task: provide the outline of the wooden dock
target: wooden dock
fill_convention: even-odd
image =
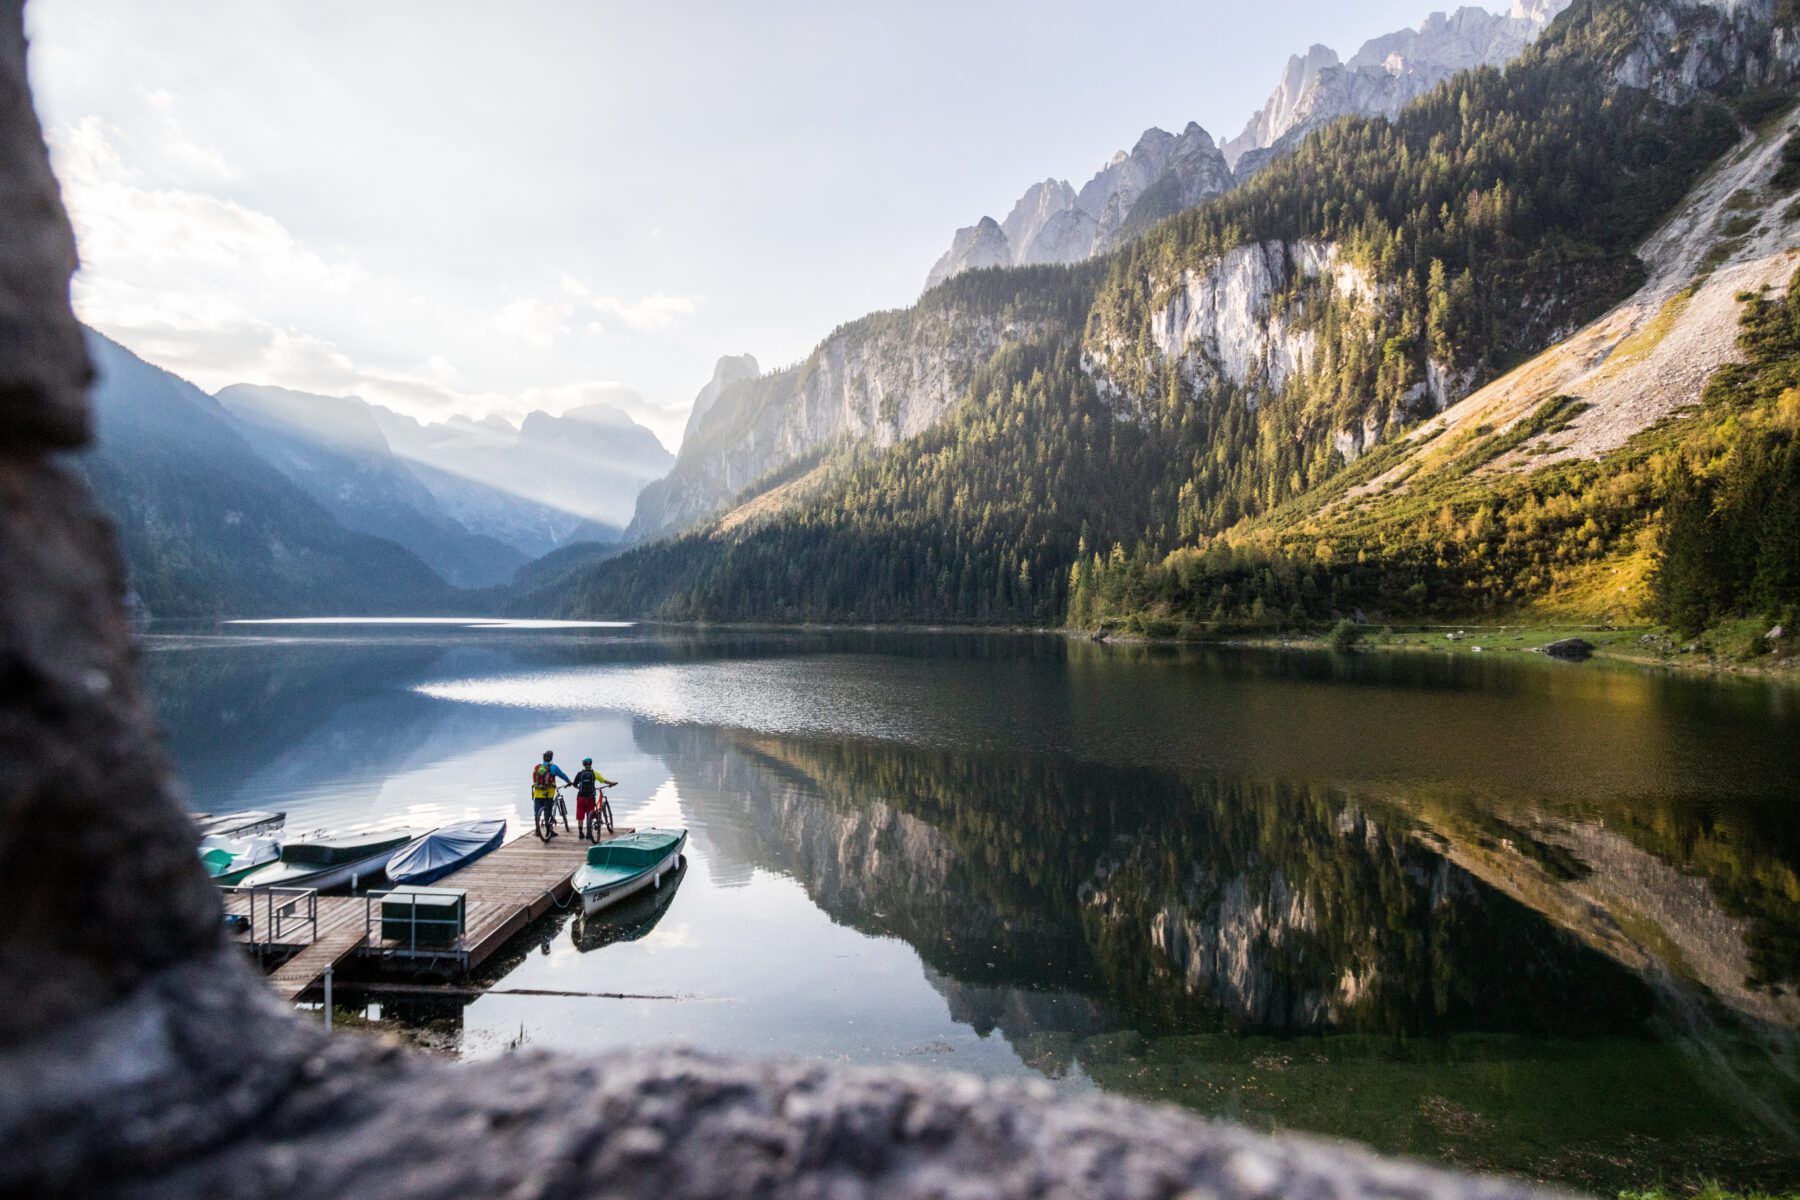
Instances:
[[[291,1002],[296,1001],[331,968],[365,944],[367,940],[360,919],[353,925],[343,924],[322,935],[278,967],[270,976],[271,984],[282,999]]]
[[[572,896],[572,877],[591,843],[566,832],[547,844],[531,834],[520,836],[431,886],[466,891],[463,932],[454,946],[428,948],[382,937],[379,898],[360,895],[329,896],[297,890],[272,897],[267,890],[225,889],[227,913],[250,914],[250,928],[237,930],[234,937],[263,957],[281,960],[269,978],[282,998],[293,1001],[317,984],[327,971],[348,959],[398,966],[433,966],[466,972],[493,955],[527,925],[556,906],[567,904]],[[620,827],[613,837],[634,832]]]

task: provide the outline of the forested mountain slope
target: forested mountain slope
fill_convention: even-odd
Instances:
[[[850,447],[887,448],[932,428],[963,399],[979,366],[1003,346],[1045,337],[1052,326],[1071,336],[1087,307],[1096,275],[1091,267],[1045,266],[963,275],[930,292],[910,309],[872,314],[838,328],[800,364],[726,386],[718,394],[667,476],[645,487],[625,540],[641,541],[683,530],[721,510],[743,493],[781,483],[830,452]]]
[[[1708,172],[1757,128],[1765,157],[1788,136],[1775,115],[1791,101],[1797,51],[1794,6],[1784,1],[1578,0],[1512,68],[1465,73],[1412,104],[1396,119],[1343,120],[1315,133],[1240,189],[1176,216],[1115,254],[1076,271],[979,271],[957,278],[906,313],[882,315],[885,363],[956,351],[969,383],[949,397],[944,373],[931,403],[949,416],[909,439],[903,422],[849,449],[815,444],[799,487],[794,468],[762,481],[783,486],[782,501],[700,533],[631,552],[530,601],[582,614],[852,620],[1266,622],[1327,617],[1359,603],[1356,566],[1365,568],[1384,611],[1459,611],[1525,603],[1563,584],[1547,573],[1492,573],[1512,591],[1404,570],[1416,561],[1381,543],[1313,553],[1301,572],[1299,543],[1353,482],[1368,482],[1416,446],[1407,433],[1656,282],[1637,254]],[[1755,228],[1721,228],[1723,237],[1791,244],[1785,185],[1774,171],[1738,204],[1759,209]],[[1287,536],[1294,544],[1279,554],[1260,548],[1191,595],[1166,591],[1180,568]],[[804,428],[788,389],[764,381],[755,423],[765,430]],[[1532,414],[1529,427],[1480,433],[1518,440],[1568,418],[1574,403]],[[915,390],[887,396],[877,410],[907,411]],[[852,371],[837,385],[840,396],[868,383]],[[1518,459],[1490,469],[1529,478]],[[1443,473],[1471,473],[1460,456]]]
[[[299,487],[256,455],[218,402],[187,382],[143,361],[104,337],[90,332],[87,342],[99,375],[90,393],[98,427],[95,447],[74,460],[117,525],[130,583],[141,609],[156,617],[238,616],[417,611],[440,604],[450,589],[413,554],[390,541],[347,530]]]

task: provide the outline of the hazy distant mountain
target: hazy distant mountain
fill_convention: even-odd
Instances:
[[[389,538],[414,552],[448,582],[460,587],[476,588],[506,583],[529,556],[521,549],[490,536],[471,532],[451,516],[405,461],[394,455],[369,406],[357,399],[324,396],[267,386],[240,384],[222,389],[215,397],[234,419],[254,451],[308,493],[346,528]]]
[[[99,373],[91,394],[98,430],[96,446],[75,460],[118,525],[132,589],[152,616],[191,616],[398,612],[440,606],[449,590],[416,555],[391,541],[346,529],[319,503],[256,452],[222,405],[191,384],[142,360],[91,330],[87,342]]]
[[[492,415],[479,422],[460,416],[429,426],[377,406],[369,410],[395,452],[413,466],[415,475],[450,515],[471,531],[493,537],[536,557],[575,537],[604,540],[624,527],[644,486],[667,472],[674,459],[651,432],[611,405],[594,404],[571,409],[558,418],[542,412],[530,413],[518,429]]]
[[[1179,136],[1154,127],[1144,132],[1129,152],[1121,150],[1077,192],[1068,182],[1049,178],[1027,189],[1003,223],[986,216],[975,225],[958,230],[949,249],[930,270],[928,289],[964,271],[986,267],[1079,262],[1114,245],[1134,231],[1232,187],[1233,178],[1225,158],[1206,131],[1191,121]]]
[[[1240,180],[1267,163],[1269,156],[1295,144],[1306,132],[1346,115],[1395,117],[1406,104],[1461,71],[1484,65],[1500,66],[1514,60],[1572,0],[1515,0],[1509,13],[1503,16],[1477,7],[1462,7],[1453,14],[1433,13],[1416,29],[1405,29],[1367,41],[1348,62],[1342,62],[1332,49],[1316,44],[1290,60],[1273,94],[1240,135],[1221,147]]]

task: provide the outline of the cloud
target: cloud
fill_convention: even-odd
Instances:
[[[564,293],[593,312],[607,314],[617,318],[634,330],[645,332],[663,330],[681,317],[694,315],[698,310],[702,297],[687,295],[674,295],[658,291],[627,302],[616,297],[597,293],[584,281],[565,274],[561,280]]]
[[[328,260],[310,249],[273,217],[219,196],[186,188],[145,185],[143,173],[125,163],[118,146],[119,131],[90,115],[73,124],[51,129],[48,139],[82,254],[83,273],[125,282],[154,278],[160,285],[179,268],[180,278],[229,286],[207,290],[238,290],[248,281],[277,282],[285,288],[306,287],[342,294],[358,282],[361,273],[354,263]]]
[[[270,383],[330,395],[354,394],[424,420],[497,414],[516,422],[532,409],[559,413],[597,400],[613,404],[669,442],[679,438],[685,406],[658,407],[616,381],[579,378],[500,391],[468,384],[454,359],[436,348],[442,337],[463,335],[451,352],[461,357],[495,351],[503,372],[521,345],[540,352],[577,336],[602,337],[611,331],[656,332],[697,311],[699,297],[656,292],[629,299],[599,292],[583,280],[564,275],[548,295],[512,298],[484,318],[448,299],[366,270],[348,255],[319,252],[276,217],[219,192],[238,175],[219,152],[186,135],[177,117],[178,100],[165,91],[145,91],[129,131],[91,115],[50,128],[47,135],[83,261],[72,289],[81,319],[147,358],[210,391],[238,382]],[[416,348],[410,362],[404,351],[403,321]]]
[[[546,348],[553,345],[567,335],[572,314],[570,307],[539,299],[529,298],[511,301],[496,312],[491,320],[492,327],[502,334],[536,346]]]
[[[585,337],[606,336],[608,323],[597,318],[602,316],[616,320],[635,332],[657,332],[698,311],[702,297],[655,292],[630,301],[596,291],[584,281],[564,273],[560,279],[560,294],[554,298],[522,298],[509,301],[493,314],[488,324],[502,334],[544,349],[561,342],[578,325]]]

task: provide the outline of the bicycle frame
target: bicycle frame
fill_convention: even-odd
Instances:
[[[534,834],[547,842],[546,829],[553,834],[559,810],[565,830],[569,829],[566,804],[563,794],[566,785],[556,785],[554,796],[540,802],[535,795],[532,799]]]
[[[595,802],[584,822],[583,833],[597,840],[600,830],[604,827],[608,833],[613,832],[614,824],[611,818],[611,808],[606,786],[597,786]]]

